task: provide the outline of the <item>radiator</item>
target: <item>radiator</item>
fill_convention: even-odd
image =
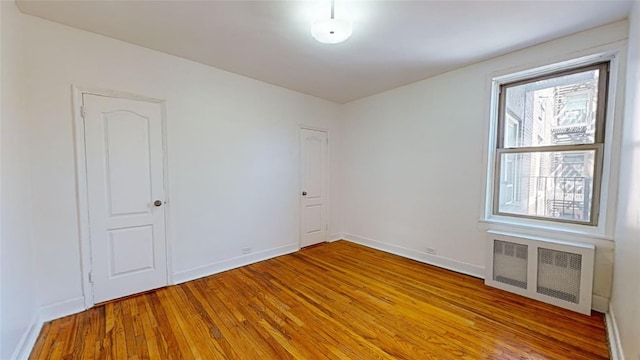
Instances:
[[[488,231],[488,258],[486,270],[485,284],[528,297],[588,315],[591,313],[591,304],[595,248],[593,244],[555,240],[507,233],[495,231]]]

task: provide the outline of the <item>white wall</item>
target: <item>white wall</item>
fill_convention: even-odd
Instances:
[[[14,3],[2,1],[0,5],[1,17],[1,84],[0,171],[1,175],[0,240],[1,255],[0,282],[0,359],[9,359],[25,340],[28,330],[37,321],[37,306],[35,296],[35,278],[32,265],[33,261],[33,249],[31,241],[31,217],[29,175],[30,160],[29,125],[23,111],[24,107],[24,97],[22,55],[21,23]]]
[[[614,277],[611,308],[617,324],[625,358],[629,360],[635,360],[640,358],[640,188],[640,30],[640,3],[635,2],[630,19],[627,86],[626,97],[625,126],[623,131],[618,219],[616,230],[616,243]]]
[[[478,275],[484,266],[484,235],[487,225],[479,223],[482,196],[484,135],[487,125],[488,73],[545,61],[626,38],[626,21],[566,37],[342,106],[165,54],[17,13],[13,2],[2,2],[2,229],[2,358],[11,353],[39,307],[49,314],[61,313],[81,303],[82,295],[71,94],[71,85],[118,90],[167,100],[170,218],[169,225],[175,278],[184,279],[216,269],[217,264],[239,257],[241,247],[252,247],[255,252],[275,250],[298,242],[298,123],[330,129],[331,206],[330,235],[344,231],[349,237]],[[591,240],[599,246],[595,294],[609,298],[613,244],[605,240]],[[620,299],[627,295],[616,290],[614,307],[624,312],[633,305]],[[630,323],[621,323],[623,338],[637,336]],[[439,256],[425,256],[426,247],[436,248]],[[37,265],[35,275],[30,266],[32,258]],[[637,225],[634,232],[626,238],[637,239]],[[632,278],[638,271],[627,265]]]
[[[339,107],[332,103],[172,56],[22,14],[24,21],[29,114],[35,129],[30,146],[34,154],[33,183],[34,238],[38,268],[38,300],[48,313],[76,308],[82,299],[80,255],[76,201],[76,185],[71,85],[118,90],[167,100],[170,219],[169,223],[174,274],[178,281],[206,274],[219,268],[219,263],[241,256],[241,247],[251,247],[254,253],[296,246],[298,242],[298,207],[299,191],[298,124],[304,124],[330,129],[330,166],[334,179],[339,179],[337,162],[340,142],[338,125]],[[336,233],[340,218],[338,196],[333,196],[329,233]],[[337,193],[334,180],[331,188]]]
[[[623,40],[627,37],[627,22],[620,22],[569,36],[449,72],[426,80],[347,104],[344,140],[344,230],[347,238],[429,262],[482,276],[485,263],[485,232],[488,226],[479,222],[482,217],[484,173],[488,120],[491,74],[542,65],[574,56],[586,49]],[[604,308],[610,292],[613,248],[612,241],[580,238],[597,244],[595,293]],[[437,249],[437,256],[426,255],[427,248]]]

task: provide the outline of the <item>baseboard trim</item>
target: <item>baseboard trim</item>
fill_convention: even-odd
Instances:
[[[28,359],[40,333],[43,323],[39,316],[35,315],[31,323],[23,335],[10,359],[13,360],[26,360]]]
[[[607,332],[607,336],[610,353],[612,360],[625,360],[618,328],[616,320],[615,314],[610,303],[609,305],[608,312],[606,312],[605,317],[605,321]]]
[[[39,308],[29,326],[22,337],[10,359],[13,360],[27,360],[37,340],[44,323],[56,319],[81,312],[85,310],[84,296],[74,298],[44,306]]]
[[[335,233],[333,234],[329,234],[327,238],[327,242],[334,242],[340,240],[342,240],[344,237],[343,233]]]
[[[485,271],[483,267],[455,260],[439,256],[432,255],[425,253],[376,240],[347,233],[343,233],[343,239],[365,246],[404,257],[457,272],[484,279]]]
[[[299,250],[299,244],[297,243],[287,245],[237,257],[182,271],[176,272],[173,276],[174,284],[178,284],[197,279],[225,271],[244,266],[261,261],[295,252]]]
[[[64,317],[70,315],[78,313],[86,310],[85,303],[85,298],[81,296],[41,307],[39,313],[40,320],[44,323],[45,322]]]
[[[605,297],[598,295],[593,294],[595,295],[592,295],[592,306],[591,306],[593,310],[603,313],[607,313],[609,310],[609,299]]]

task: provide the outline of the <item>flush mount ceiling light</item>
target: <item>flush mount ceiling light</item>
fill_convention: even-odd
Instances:
[[[352,25],[350,21],[343,19],[335,18],[334,13],[334,0],[331,0],[331,16],[327,19],[319,19],[313,22],[311,29],[312,36],[319,42],[327,44],[334,44],[342,42],[348,39],[352,34]]]

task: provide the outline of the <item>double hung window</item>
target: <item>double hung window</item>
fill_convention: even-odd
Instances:
[[[499,89],[497,134],[495,155],[493,213],[498,215],[540,219],[597,226],[602,170],[609,62],[604,62],[502,84]]]

